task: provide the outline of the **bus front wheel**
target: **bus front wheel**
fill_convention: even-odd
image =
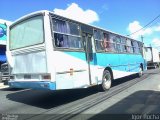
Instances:
[[[105,70],[103,74],[102,83],[102,90],[105,91],[109,90],[111,86],[112,82],[112,78],[111,73],[109,70]]]

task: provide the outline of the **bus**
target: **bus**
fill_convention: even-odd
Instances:
[[[83,23],[57,15],[52,12],[45,10],[42,11],[38,11],[24,16],[16,21],[10,26],[9,31],[9,37],[7,47],[7,55],[10,61],[11,73],[12,77],[10,79],[9,83],[10,87],[17,88],[22,88],[54,90],[68,89],[85,88],[96,85],[101,86],[102,90],[109,90],[112,84],[112,81],[132,74],[139,74],[140,77],[146,68],[146,64],[142,55],[142,51],[143,43],[138,41],[110,31],[97,27]]]

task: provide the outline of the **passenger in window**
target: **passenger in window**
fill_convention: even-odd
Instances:
[[[59,47],[64,47],[63,44],[64,44],[63,35],[59,35],[58,38],[59,36]]]
[[[106,51],[109,51],[110,49],[109,40],[106,38],[108,38],[106,33],[102,34],[104,35],[104,38],[101,44],[102,48]]]
[[[56,47],[63,47],[63,43],[64,43],[63,39],[63,35],[61,34],[54,33],[56,34],[54,34],[55,42]]]
[[[55,45],[57,48],[59,46],[58,37],[57,38],[57,33],[54,33]]]
[[[63,47],[68,48],[69,47],[68,40],[69,39],[67,35],[63,35],[63,44],[62,42]]]
[[[130,52],[130,48],[131,47],[127,46],[127,52],[129,52],[130,54],[131,50]]]
[[[124,45],[124,52],[127,52],[127,47],[128,46]]]

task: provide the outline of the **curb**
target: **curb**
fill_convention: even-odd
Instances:
[[[0,89],[6,88],[10,87],[8,85],[4,85],[4,83],[0,83]]]

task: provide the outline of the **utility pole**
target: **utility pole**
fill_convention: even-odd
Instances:
[[[151,47],[152,47],[151,43],[150,46]]]
[[[143,37],[144,38],[141,34],[141,40],[144,45],[143,41]]]
[[[142,47],[142,56],[144,57],[145,56],[144,53],[144,47],[143,38],[145,38],[141,35]]]

